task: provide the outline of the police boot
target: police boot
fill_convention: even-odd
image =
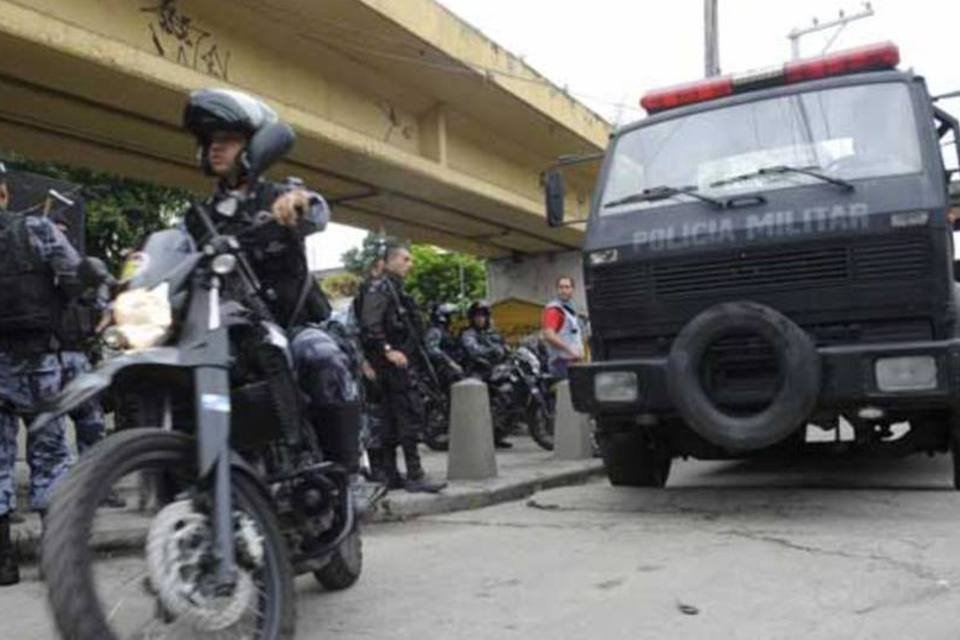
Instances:
[[[384,454],[383,449],[379,447],[369,448],[366,450],[370,468],[368,477],[368,481],[386,484],[387,479],[383,463]]]
[[[360,457],[360,449],[359,445],[362,411],[359,403],[346,403],[339,405],[329,405],[318,409],[314,418],[314,422],[320,446],[326,458],[341,465],[351,474],[359,473]]]
[[[382,467],[386,482],[386,485],[389,490],[405,488],[405,478],[401,475],[397,466],[396,449],[396,445],[388,445],[382,451]]]
[[[6,586],[18,584],[20,580],[18,561],[16,551],[12,539],[10,528],[10,519],[8,513],[0,517],[0,586]]]
[[[404,455],[407,472],[407,478],[404,487],[407,492],[414,493],[438,493],[447,486],[446,482],[431,481],[424,471],[422,467],[416,440],[404,442],[402,447]]]

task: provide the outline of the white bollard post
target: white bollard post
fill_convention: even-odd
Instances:
[[[555,457],[560,460],[580,460],[592,458],[593,454],[590,436],[590,423],[588,415],[575,412],[572,402],[569,381],[561,381],[556,388],[556,400],[554,434],[554,449]]]
[[[481,480],[498,476],[494,448],[492,418],[490,412],[489,397],[486,384],[476,379],[468,379],[453,385],[451,389],[451,402],[450,431],[447,476],[449,480]]]

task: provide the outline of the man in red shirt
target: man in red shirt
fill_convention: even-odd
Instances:
[[[574,279],[569,276],[561,276],[556,281],[557,297],[546,305],[541,317],[542,337],[546,343],[549,355],[550,373],[559,379],[566,379],[569,365],[582,360],[584,356],[583,334],[578,315],[574,306],[573,296],[574,292]]]

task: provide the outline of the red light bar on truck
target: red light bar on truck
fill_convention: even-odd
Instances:
[[[716,77],[648,92],[639,102],[648,113],[653,113],[756,89],[860,72],[895,68],[900,61],[899,50],[891,41],[843,51],[821,57],[804,59],[788,62],[781,67],[734,76],[730,75]]]

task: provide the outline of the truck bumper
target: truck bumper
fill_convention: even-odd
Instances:
[[[960,338],[939,341],[825,347],[817,349],[821,363],[821,390],[817,408],[843,408],[869,406],[889,409],[917,407],[951,407],[960,403]],[[659,414],[674,413],[674,407],[667,385],[666,358],[646,358],[593,363],[570,367],[570,380],[573,403],[577,411],[594,415],[628,415],[642,413]],[[634,374],[636,381],[636,397],[629,399],[605,399],[597,397],[597,382],[600,374],[621,373]],[[916,372],[918,368],[923,373],[919,376],[902,375],[909,370]]]

